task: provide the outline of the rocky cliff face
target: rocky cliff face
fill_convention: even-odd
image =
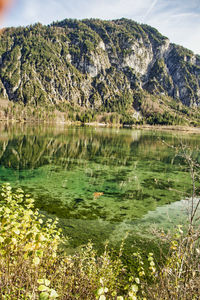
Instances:
[[[155,29],[146,25],[140,25],[130,20],[123,19],[112,21],[91,20],[82,21],[72,20],[66,20],[46,26],[39,24],[23,28],[6,28],[0,38],[0,97],[15,101],[19,101],[36,104],[41,103],[56,103],[64,102],[94,109],[101,109],[113,111],[117,110],[127,102],[133,103],[135,91],[145,90],[151,94],[166,95],[178,100],[188,106],[200,106],[200,56],[195,55],[190,51],[179,46],[172,44]]]

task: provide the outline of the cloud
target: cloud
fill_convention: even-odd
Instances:
[[[145,19],[151,12],[158,2],[158,0],[154,0],[154,1],[150,6],[146,13],[143,17]]]
[[[180,14],[175,14],[169,17],[174,18],[178,18],[193,17],[200,17],[200,13],[178,13]]]
[[[38,21],[42,22],[46,24],[55,20],[60,20],[64,18],[89,18],[93,17],[105,19],[111,19],[131,16],[138,17],[142,17],[150,6],[152,6],[152,0],[108,0],[84,0],[86,1],[78,0],[67,0],[69,1],[61,0],[28,0],[18,0],[18,5],[20,5],[20,11],[17,9],[16,14],[12,14],[7,22],[8,23],[14,18],[16,23],[19,23],[19,21],[25,25]]]

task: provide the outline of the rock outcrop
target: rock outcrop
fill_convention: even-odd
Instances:
[[[68,19],[45,26],[38,24],[25,27],[5,29],[0,38],[0,97],[14,101],[20,101],[34,104],[67,102],[68,103],[94,109],[102,108],[115,111],[126,98],[133,101],[134,91],[145,90],[151,94],[167,95],[188,106],[200,106],[200,57],[189,50],[171,43],[155,29],[146,25],[141,25],[133,21],[125,19],[110,21],[103,21],[94,19],[78,21]]]

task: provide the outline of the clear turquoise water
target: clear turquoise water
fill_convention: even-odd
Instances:
[[[100,128],[52,126],[7,126],[1,125],[0,142],[0,183],[9,181],[14,188],[19,186],[33,195],[36,201],[36,206],[47,215],[59,217],[60,223],[66,235],[70,237],[70,247],[77,247],[91,240],[100,245],[109,239],[113,244],[121,240],[124,236],[126,231],[130,232],[129,237],[142,236],[150,237],[149,229],[155,226],[167,228],[171,227],[185,219],[186,215],[182,208],[180,200],[190,193],[191,187],[191,180],[181,158],[175,155],[175,150],[170,146],[177,146],[181,142],[188,145],[194,149],[199,145],[200,135],[171,132]],[[98,197],[94,197],[95,193],[103,193]]]

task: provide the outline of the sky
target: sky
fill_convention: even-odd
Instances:
[[[25,26],[39,22],[43,24],[49,24],[55,21],[67,18],[75,18],[79,19],[90,18],[98,18],[108,20],[116,19],[124,17],[129,18],[140,23],[144,23],[152,26],[159,30],[161,33],[169,38],[171,42],[181,45],[192,50],[195,54],[200,54],[200,0],[13,0],[14,3],[1,21],[1,27],[20,26]]]

